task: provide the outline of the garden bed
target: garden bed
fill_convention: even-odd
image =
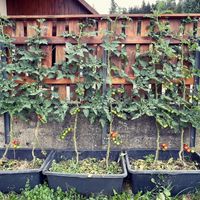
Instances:
[[[124,179],[127,175],[126,167],[124,158],[120,156],[120,151],[115,151],[111,152],[110,162],[110,166],[107,171],[105,165],[105,161],[106,151],[88,151],[80,152],[80,160],[78,165],[73,165],[75,161],[73,159],[75,155],[73,151],[58,151],[52,155],[48,164],[45,168],[43,172],[47,177],[48,183],[51,188],[55,189],[60,186],[64,191],[74,188],[81,194],[89,196],[92,193],[96,194],[100,193],[109,195],[113,194],[114,190],[119,193],[122,191],[122,187]],[[66,169],[66,165],[70,167],[70,169]],[[87,164],[89,169],[85,169]],[[61,165],[58,163],[61,162]],[[64,169],[63,167],[64,162]]]
[[[148,161],[144,162],[144,158],[148,159],[150,155],[155,155],[155,150],[132,150],[127,152],[126,159],[128,171],[130,175],[132,186],[132,190],[135,194],[140,191],[147,192],[145,191],[150,191],[158,185],[161,186],[166,187],[170,186],[172,190],[172,195],[183,194],[192,191],[196,188],[200,186],[200,171],[198,165],[200,162],[200,157],[197,153],[187,154],[183,155],[189,161],[184,164],[176,159],[178,159],[178,150],[172,150],[165,152],[161,150],[158,164],[152,164],[153,162],[151,159],[151,164],[148,164]],[[171,164],[166,164],[171,161]],[[141,167],[143,163],[143,170]]]
[[[35,155],[37,158],[35,163],[33,163],[32,158],[32,150],[30,149],[15,149],[17,150],[9,149],[6,158],[8,159],[1,161],[0,168],[0,191],[6,193],[12,191],[20,193],[25,187],[28,182],[30,188],[32,188],[39,184],[43,183],[44,179],[44,177],[42,174],[42,170],[46,164],[46,157],[49,153],[50,156],[50,151],[47,151],[47,155],[43,155],[40,150],[35,150]],[[5,150],[1,148],[0,152],[0,156],[1,158]]]

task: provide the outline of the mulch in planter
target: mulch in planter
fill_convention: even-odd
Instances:
[[[77,164],[75,159],[67,160],[62,160],[59,162],[55,162],[57,161],[53,160],[52,164],[49,170],[50,171],[54,172],[58,172],[72,174],[96,174],[94,175],[100,174],[98,175],[107,174],[119,174],[123,173],[123,170],[119,162],[114,161],[110,161],[109,164],[108,168],[106,168],[106,160],[104,159],[99,160],[96,158],[88,158],[86,159],[80,160],[78,164]]]
[[[37,158],[34,163],[33,159],[32,161],[24,160],[8,159],[1,159],[0,162],[0,171],[14,170],[18,170],[33,169],[37,169],[41,167],[44,161],[45,160],[41,159]]]
[[[189,159],[185,159],[183,160],[171,158],[167,160],[159,160],[155,162],[154,161],[154,155],[151,155],[151,154],[147,156],[144,156],[144,159],[130,159],[131,169],[136,170],[199,170],[199,163],[194,161],[192,161]]]

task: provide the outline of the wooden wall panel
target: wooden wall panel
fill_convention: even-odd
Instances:
[[[87,10],[84,6],[77,1],[75,0],[33,0],[35,1],[29,0],[7,0],[7,14],[10,15],[57,15],[76,14],[91,14],[91,12]]]
[[[127,63],[115,56],[112,57],[112,63],[124,71],[133,80],[134,75],[132,67],[135,62],[136,50],[139,48],[140,53],[147,53],[150,46],[152,46],[153,40],[147,38],[149,30],[148,29],[150,21],[146,19],[141,19],[141,27],[138,29],[139,24],[138,19],[133,17],[132,21],[126,21],[126,25],[125,29],[120,26],[125,23],[120,18],[116,26],[112,24],[110,27],[108,22],[104,19],[99,19],[96,27],[96,25],[87,29],[87,31],[94,31],[98,29],[99,33],[95,36],[87,38],[84,37],[83,41],[89,45],[90,47],[94,49],[93,54],[95,56],[99,59],[103,59],[104,52],[101,46],[104,32],[110,28],[117,34],[126,32],[126,39],[121,41],[119,49],[124,48],[126,49],[127,57]],[[64,50],[66,41],[76,43],[74,40],[60,37],[64,31],[79,34],[80,29],[79,24],[88,18],[86,17],[81,20],[78,16],[70,18],[66,18],[52,19],[47,17],[47,19],[41,27],[45,29],[43,35],[48,41],[48,45],[42,45],[46,56],[43,60],[43,66],[50,67],[55,63],[62,65],[62,62],[65,61],[65,52]],[[17,40],[13,43],[23,46],[26,42],[27,37],[34,36],[35,32],[32,26],[39,24],[34,18],[26,19],[24,17],[21,19],[14,19],[17,25],[12,29],[8,27],[5,31]],[[56,86],[62,99],[76,100],[76,93],[75,95],[76,84],[85,81],[81,74],[76,74],[76,77],[74,81],[69,79],[46,79],[45,83]],[[128,94],[132,95],[132,89],[134,86],[124,78],[116,77],[113,72],[112,84],[113,84],[115,88],[124,87]],[[162,19],[169,22],[171,30],[175,33],[178,33],[181,23],[181,19],[172,18]],[[194,23],[185,24],[184,33],[187,37],[194,27]],[[189,89],[193,84],[195,79],[191,78],[186,80],[185,81]],[[180,40],[169,40],[172,45],[180,45]],[[153,90],[154,84],[153,83],[148,86]],[[196,27],[200,28],[200,23],[198,22]],[[196,35],[200,36],[199,28]],[[187,48],[185,45],[185,53],[187,53]],[[145,95],[145,92],[141,91],[141,93]],[[175,58],[174,63],[178,62]],[[20,43],[15,43],[17,41],[21,41]],[[174,83],[180,80],[175,80]],[[140,29],[142,31],[136,31]]]

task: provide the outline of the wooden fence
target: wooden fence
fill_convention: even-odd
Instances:
[[[84,41],[95,47],[97,56],[102,58],[102,50],[100,46],[102,42],[102,36],[103,38],[102,30],[108,30],[108,23],[104,16],[100,15],[75,15],[65,16],[59,15],[61,16],[10,16],[9,19],[13,20],[16,24],[15,29],[8,29],[7,33],[15,39],[15,44],[20,46],[25,44],[28,37],[34,36],[34,30],[30,27],[37,23],[37,19],[44,19],[46,20],[43,25],[46,30],[43,35],[48,42],[47,46],[43,47],[46,55],[45,59],[43,61],[43,65],[50,68],[55,63],[61,64],[65,59],[64,53],[65,41],[75,42],[72,40],[61,37],[61,35],[64,31],[79,33],[79,23],[87,19],[96,19],[96,24],[87,31],[97,31],[98,35],[84,39]],[[131,66],[135,63],[136,45],[140,44],[140,52],[144,52],[148,50],[149,46],[153,41],[148,36],[150,20],[147,16],[141,15],[129,15],[127,16],[133,20],[120,19],[119,17],[117,20],[116,33],[121,33],[122,32],[126,34],[126,39],[120,42],[125,45],[128,57],[128,64],[125,68],[125,72],[132,78],[135,78]],[[73,81],[69,79],[46,79],[47,84],[58,87],[59,93],[63,99],[70,98],[70,92],[74,90],[74,87],[77,82],[77,78]],[[194,14],[187,15],[183,14],[177,14],[175,15],[162,15],[160,20],[168,21],[172,32],[177,33],[183,19],[185,19],[189,16],[192,18],[200,18],[200,15]],[[200,27],[200,21],[194,23],[194,22],[185,24],[184,31],[185,36],[188,37],[191,31],[196,27]],[[128,88],[131,85],[125,79],[121,78],[113,77],[112,83],[116,86],[123,85]],[[188,86],[193,85],[194,81],[193,79],[189,79],[185,81]],[[171,45],[177,45],[181,42],[177,40],[170,40]],[[117,16],[111,15],[109,17],[114,19]],[[200,31],[197,31],[197,36],[200,36]],[[127,26],[121,26],[123,22]],[[117,60],[114,62],[121,62]]]

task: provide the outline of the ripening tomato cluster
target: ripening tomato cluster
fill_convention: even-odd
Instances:
[[[13,148],[15,149],[19,147],[20,145],[20,141],[16,139],[15,138],[12,142]]]
[[[121,143],[121,139],[119,133],[116,131],[112,131],[110,135],[112,140],[116,145],[120,145]]]
[[[191,149],[188,144],[184,144],[183,147],[184,150],[188,153],[194,153],[194,150]]]
[[[194,150],[191,149],[188,144],[184,144],[183,147],[184,151],[186,151],[188,153],[194,153]],[[166,151],[168,149],[169,145],[165,143],[163,143],[161,145],[160,144],[161,150]]]
[[[111,138],[113,139],[117,138],[118,134],[118,132],[116,131],[112,131],[111,134]]]
[[[168,149],[168,144],[164,143],[161,144],[161,148],[164,152],[165,151]]]

